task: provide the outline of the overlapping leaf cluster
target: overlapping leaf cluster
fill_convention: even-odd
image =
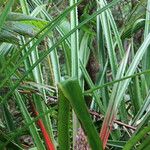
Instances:
[[[150,111],[149,107],[150,103],[150,32],[150,0],[132,1],[115,0],[111,1],[103,0],[73,0],[67,1],[63,0],[59,1],[47,0],[7,0],[9,1],[2,0],[0,3],[0,102],[0,149],[38,149],[42,150],[47,149],[53,149],[68,150],[76,147],[77,133],[79,127],[83,129],[90,146],[92,150],[111,149],[121,149],[128,150],[133,149],[144,150],[149,149],[149,133],[150,129],[149,124]],[[25,135],[32,139],[32,144],[22,142],[20,138]]]

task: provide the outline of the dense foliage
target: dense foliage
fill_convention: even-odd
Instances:
[[[90,149],[95,150],[109,149],[118,150],[132,150],[136,149],[141,150],[150,150],[150,127],[149,123],[150,113],[150,13],[150,0],[55,0],[0,0],[0,113],[0,150],[18,150],[22,149],[39,150],[67,150],[71,149],[78,150]]]

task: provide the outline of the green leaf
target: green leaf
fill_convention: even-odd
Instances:
[[[145,133],[146,135],[149,131],[150,133],[150,126],[149,126],[147,127],[146,127],[141,131],[137,134],[131,137],[124,147],[123,150],[132,150],[132,147],[135,146],[136,143],[145,137]]]
[[[59,82],[59,86],[63,93],[66,98],[67,98],[76,114],[76,115],[80,122],[86,134],[90,145],[92,149],[93,150],[102,150],[102,144],[98,134],[92,122],[92,120],[90,116],[86,105],[83,97],[81,88],[77,79],[71,78],[67,80],[60,83]]]
[[[59,97],[58,99],[59,101],[58,107],[59,106],[58,110],[59,108],[58,113],[58,138],[59,150],[69,150],[70,148],[70,143],[69,130],[69,126],[70,110],[70,106],[69,102],[64,95],[60,88],[59,87],[59,94],[58,92]]]
[[[106,6],[101,9],[93,14],[87,19],[82,22],[76,27],[73,29],[68,33],[64,36],[58,41],[47,51],[37,60],[23,76],[23,77],[19,79],[19,80],[15,85],[13,88],[14,89],[18,86],[23,79],[36,67],[48,54],[57,47],[63,42],[73,33],[78,29],[82,27],[85,24],[95,17],[99,14],[106,10],[107,9],[114,6],[119,2],[122,0],[115,0],[113,1]],[[10,76],[6,76],[8,77],[0,84],[0,86],[3,86],[10,77],[16,70],[25,58],[29,56],[28,55],[34,50],[35,45],[41,41],[47,34],[47,31],[31,48],[19,62],[16,66],[12,71],[10,74]],[[58,18],[54,20],[48,25],[43,29],[40,32],[44,30],[44,29],[53,23],[55,22],[56,23],[52,25],[53,27],[55,26],[56,28],[56,24],[63,18],[59,19],[61,18],[58,19]],[[7,97],[11,95],[11,93],[13,93],[14,90],[11,90],[13,91],[9,92],[1,102],[2,104],[5,100],[6,102]],[[66,13],[71,9],[75,7],[78,3],[77,3],[71,7],[67,10],[64,12]],[[30,41],[25,45],[27,45],[32,41]],[[52,30],[51,25],[49,31],[51,28]],[[62,14],[61,17],[63,16]]]
[[[1,29],[6,19],[11,7],[13,4],[14,0],[9,0],[6,6],[5,7],[5,8],[2,13],[0,17],[0,32],[1,30]]]
[[[37,21],[46,21],[39,18],[34,17],[27,15],[19,13],[12,12],[8,14],[6,20],[7,21],[34,21],[32,20]]]
[[[23,100],[22,97],[17,90],[15,91],[16,101],[17,103],[23,116],[26,123],[30,123],[28,122],[32,121],[32,119],[29,113]],[[38,148],[38,149],[43,150],[45,150],[45,146],[44,146],[39,134],[36,127],[35,123],[33,124],[30,126],[29,125],[29,129],[34,140],[35,144]]]

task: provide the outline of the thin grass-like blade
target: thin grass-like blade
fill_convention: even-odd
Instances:
[[[116,103],[117,95],[121,87],[119,84],[120,83],[118,83],[114,85],[113,90],[111,96],[111,97],[107,111],[107,112],[104,119],[100,134],[100,136],[103,142],[103,148],[105,148],[110,134],[112,129],[112,124],[116,116],[115,117],[116,113],[117,103],[118,105],[117,101]],[[123,77],[126,67],[128,58],[129,57],[130,47],[130,45],[128,49],[128,50],[124,58],[121,63],[116,76],[116,79],[118,79],[122,77]]]
[[[123,97],[127,87],[128,87],[129,83],[132,80],[128,79],[120,83],[121,84],[117,87],[114,86],[114,90],[116,90],[112,92],[112,100],[111,98],[110,103],[104,120],[102,129],[101,130],[101,135],[103,141],[104,139],[104,146],[105,148],[111,129],[110,131],[110,127],[112,127],[113,122],[116,116],[117,110],[118,107]],[[150,43],[150,34],[148,34],[148,35],[135,55],[133,60],[125,75],[126,76],[132,75],[135,72],[136,68],[141,60],[146,51],[146,50]]]
[[[150,32],[150,11],[149,13],[150,7],[150,0],[148,0],[147,3],[147,9],[146,13],[145,26],[144,35],[144,37],[145,39]],[[145,70],[150,69],[150,58],[149,60],[150,56],[150,45],[147,49],[145,54],[143,58],[143,70]],[[149,89],[150,86],[150,76],[146,75],[145,76],[146,83]]]

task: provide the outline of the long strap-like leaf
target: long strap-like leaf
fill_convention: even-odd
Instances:
[[[1,15],[0,16],[0,31],[1,29],[1,28],[3,25],[6,19],[11,7],[13,4],[14,0],[9,0],[9,1],[6,6]]]
[[[55,150],[54,144],[52,142],[51,138],[49,136],[48,132],[47,132],[42,120],[40,118],[37,123],[40,128],[41,131],[44,138],[46,144],[47,150]],[[36,113],[35,111],[37,117],[39,114],[36,110]]]
[[[150,132],[150,126],[149,126],[145,128],[136,135],[131,137],[130,139],[126,144],[123,149],[124,150],[131,150],[134,145],[139,141],[149,132]],[[140,145],[140,147],[141,147],[141,146]]]
[[[58,138],[59,150],[69,150],[70,148],[69,133],[69,122],[70,110],[70,106],[69,102],[64,95],[60,88],[59,89],[59,104],[58,119]]]
[[[46,144],[47,150],[55,150],[55,148],[50,136],[49,135],[46,129],[42,120],[43,119],[38,119],[37,123],[41,131]],[[36,109],[33,103],[31,103],[32,110],[35,116],[38,116],[39,114],[36,110]]]
[[[83,97],[81,88],[77,79],[71,78],[67,80],[60,83],[59,86],[63,93],[66,98],[67,98],[76,114],[76,115],[80,122],[86,134],[90,145],[92,149],[93,150],[102,150],[102,143],[96,130],[92,122],[92,119],[91,119]]]

